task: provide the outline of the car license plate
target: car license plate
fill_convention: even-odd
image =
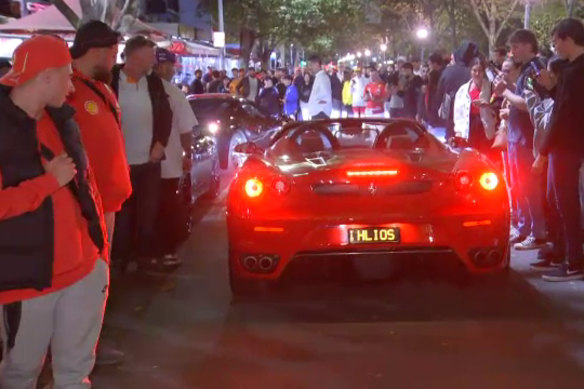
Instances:
[[[372,243],[400,243],[400,232],[399,228],[391,227],[369,227],[365,228],[348,229],[349,237],[349,241],[351,244]]]

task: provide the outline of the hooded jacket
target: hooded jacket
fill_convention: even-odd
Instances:
[[[436,109],[436,114],[441,102],[444,100],[444,96],[448,94],[453,98],[461,86],[469,81],[471,77],[469,66],[471,60],[478,55],[478,48],[475,43],[468,41],[464,41],[460,47],[453,53],[454,63],[446,67],[443,71],[439,80],[436,92],[436,98],[437,104],[434,104],[434,109]],[[450,113],[450,121],[452,124],[453,116],[453,111],[451,108]]]

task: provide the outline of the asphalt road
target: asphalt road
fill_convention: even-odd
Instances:
[[[547,285],[527,266],[534,253],[514,253],[512,259],[513,272],[508,283],[482,282],[462,286],[448,278],[429,277],[423,271],[407,276],[396,283],[380,282],[347,287],[334,280],[290,285],[273,294],[232,304],[228,282],[224,193],[217,201],[198,204],[195,212],[197,221],[192,235],[181,251],[185,265],[170,276],[151,275],[147,276],[130,275],[114,279],[105,332],[107,341],[127,353],[127,360],[122,366],[97,368],[93,376],[94,387],[99,389],[136,388],[160,389],[197,388],[226,389],[353,388],[584,388],[584,282]]]

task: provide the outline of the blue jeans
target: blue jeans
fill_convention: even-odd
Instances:
[[[524,236],[532,235],[537,239],[546,239],[546,225],[544,209],[543,174],[535,175],[532,172],[532,167],[534,160],[533,149],[517,143],[510,142],[508,146],[509,150],[509,164],[511,180],[513,190],[516,195],[518,218],[518,229],[520,234]]]
[[[561,223],[561,231],[564,239],[567,258],[570,265],[577,267],[583,266],[584,256],[582,246],[582,235],[581,209],[579,189],[580,175],[580,168],[584,159],[579,153],[567,151],[558,151],[550,153],[549,164],[549,168],[552,172],[553,184],[556,196],[556,201]]]

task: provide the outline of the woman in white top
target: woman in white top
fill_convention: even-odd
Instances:
[[[471,80],[460,87],[455,96],[454,107],[454,127],[455,135],[466,140],[470,146],[486,154],[490,154],[492,142],[495,135],[496,118],[494,110],[490,107],[489,103],[491,96],[491,84],[485,74],[485,64],[480,58],[476,58],[470,61],[471,75]]]

